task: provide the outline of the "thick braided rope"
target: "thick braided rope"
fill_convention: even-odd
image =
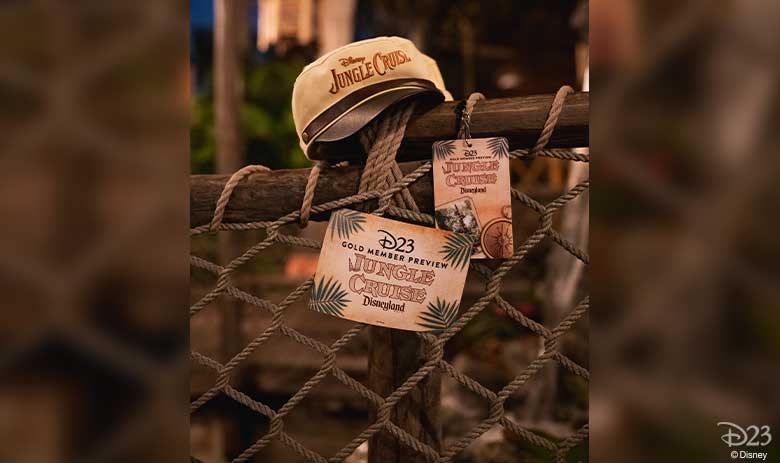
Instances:
[[[565,317],[554,330],[550,330],[528,319],[499,296],[500,282],[510,269],[545,237],[550,237],[570,252],[587,261],[587,255],[560,237],[551,227],[553,213],[588,187],[587,180],[544,207],[521,192],[513,191],[513,198],[541,214],[541,227],[518,248],[513,256],[493,271],[473,262],[472,267],[487,278],[486,294],[441,335],[420,334],[430,348],[423,366],[384,400],[353,379],[333,364],[337,350],[365,326],[358,324],[330,347],[297,332],[284,323],[282,311],[311,287],[311,278],[305,281],[278,306],[243,292],[230,285],[227,276],[236,268],[274,242],[319,248],[320,243],[278,233],[280,226],[302,216],[303,210],[291,213],[272,222],[259,222],[252,224],[221,224],[221,217],[211,229],[241,229],[266,228],[268,237],[224,268],[195,257],[192,265],[206,269],[220,276],[215,293],[225,292],[246,302],[270,310],[273,315],[272,325],[224,366],[195,352],[193,359],[218,371],[219,375],[215,389],[244,405],[269,417],[271,421],[269,432],[233,461],[245,461],[275,438],[310,462],[339,462],[348,456],[363,442],[381,429],[385,429],[405,445],[423,454],[431,461],[448,462],[459,452],[496,423],[535,444],[556,452],[555,458],[560,462],[567,452],[587,437],[587,425],[563,441],[556,444],[520,427],[504,416],[503,403],[515,391],[531,378],[548,360],[555,359],[576,374],[588,378],[588,371],[557,352],[557,340],[589,307],[587,299]],[[545,351],[497,395],[456,370],[450,369],[442,359],[444,342],[456,333],[492,300],[502,306],[513,319],[545,338]],[[441,455],[392,423],[390,419],[394,406],[436,367],[446,371],[462,384],[490,401],[490,416]],[[378,411],[377,421],[336,454],[327,460],[303,446],[284,432],[282,418],[329,373],[375,405]],[[322,368],[277,412],[233,389],[227,382],[230,372],[276,330],[319,352],[326,357]],[[384,181],[385,190],[375,189],[309,208],[314,213],[340,208],[379,197],[381,207],[373,212],[379,214],[389,212],[430,225],[432,217],[397,207],[391,207],[391,198],[430,170],[430,163],[426,163],[400,180],[391,181],[386,174],[369,177],[374,184]],[[220,197],[222,213],[236,183],[249,173],[240,176],[236,172]],[[554,127],[560,112],[554,103],[544,127]],[[398,135],[398,128],[385,125],[384,141]],[[213,394],[206,393],[195,403],[204,404]],[[381,164],[374,158],[372,170],[376,171]],[[552,150],[535,151],[541,156]],[[190,231],[197,235],[203,227]],[[573,160],[588,162],[587,157]],[[400,145],[402,132],[396,146]]]
[[[310,218],[314,195],[319,177],[321,171],[327,167],[327,161],[318,161],[311,169],[304,192],[304,196],[300,210],[299,225],[304,228],[308,225],[309,218]],[[338,167],[347,165],[347,161],[343,161],[334,165]]]
[[[364,191],[383,189],[386,185],[385,179],[395,177],[395,173],[400,171],[394,161],[397,148],[396,144],[400,144],[402,137],[394,139],[399,130],[405,130],[405,123],[401,120],[405,115],[396,107],[384,118],[376,120],[364,131],[360,135],[361,142],[367,153],[366,167],[361,178],[360,188]],[[391,203],[405,208],[408,198],[412,198],[408,191],[406,196],[402,192],[397,199],[391,199]]]
[[[217,231],[222,221],[226,207],[233,192],[238,183],[246,177],[254,173],[261,172],[266,172],[271,169],[261,165],[248,165],[233,173],[223,188],[223,190],[216,204],[214,215],[210,224],[210,231]]]
[[[551,107],[544,125],[539,137],[533,148],[529,151],[528,155],[533,156],[540,151],[547,145],[556,126],[561,112],[563,108],[566,96],[574,92],[573,87],[566,85],[559,88],[552,102]]]
[[[506,399],[541,369],[549,360],[561,356],[557,351],[557,339],[590,307],[587,299],[568,314],[560,324],[545,337],[545,348],[543,353],[534,361],[516,378],[501,391],[496,398],[491,397],[490,416],[446,451],[442,456],[442,461],[449,461],[477,438],[497,423],[505,420],[503,404]],[[505,261],[490,275],[486,288],[486,293],[438,338],[440,343],[450,338],[461,329],[492,300],[499,297],[500,283],[506,273],[533,247],[547,236],[551,235],[552,214],[566,203],[578,195],[587,185],[576,187],[545,207],[540,207],[542,226],[518,248],[513,256]],[[557,93],[540,138],[532,151],[539,151],[546,145],[559,117],[565,95],[571,91],[564,86]],[[559,445],[553,445],[559,459],[573,446],[573,441],[567,441]],[[460,372],[454,371],[454,376],[462,385],[467,381]],[[568,368],[574,368],[573,362],[566,362]],[[541,441],[535,444],[542,445]],[[468,123],[467,117],[464,122]]]
[[[361,140],[368,153],[365,168],[361,177],[359,193],[363,193],[372,190],[387,190],[402,177],[395,158],[407,124],[413,110],[413,104],[406,106],[401,105],[394,107],[378,122],[369,126],[361,135]],[[425,366],[412,375],[376,408],[376,421],[333,457],[330,461],[341,461],[353,453],[358,446],[382,429],[386,429],[400,441],[431,458],[439,458],[438,453],[432,448],[391,423],[392,412],[396,404],[414,388],[436,365],[443,355],[443,349],[440,345],[435,347],[434,359],[428,361]],[[406,196],[402,195],[394,203],[402,206],[408,205],[419,211],[411,195],[406,190]],[[380,207],[372,213],[382,215],[394,201],[391,196],[384,199],[380,198]]]
[[[219,371],[219,377],[215,386],[192,404],[190,408],[194,411],[221,391],[227,393],[231,390],[229,384],[230,372],[276,332],[280,330],[302,344],[311,345],[305,336],[301,339],[286,331],[281,311],[300,297],[302,293],[310,289],[312,279],[309,279],[292,293],[277,307],[272,306],[273,318],[272,324],[258,337],[251,342]],[[273,416],[270,431],[233,461],[245,461],[266,445],[277,436],[284,442],[282,417],[292,409],[314,387],[332,370],[335,352],[328,352],[326,363],[317,375],[307,382],[283,408]],[[281,218],[270,224],[266,224],[269,235],[265,240],[252,248],[226,267],[217,269],[220,277],[216,289],[193,306],[190,313],[196,313],[195,308],[209,302],[220,293],[224,291],[232,293],[228,277],[232,270],[278,239],[278,226],[291,220],[301,212],[297,212]],[[392,195],[419,178],[431,168],[428,166],[422,166],[379,196],[387,202]],[[405,440],[413,447],[425,453],[433,450],[425,447],[406,432],[394,426],[389,426],[390,432]],[[409,390],[400,390],[394,399],[383,405],[384,409],[389,411]],[[300,454],[309,454],[305,449],[293,448]],[[397,146],[402,138],[402,134],[397,139]],[[383,415],[389,419],[389,415],[386,411]],[[340,206],[335,203],[331,208]],[[385,425],[388,420],[382,420]],[[319,461],[319,457],[313,461]]]
[[[588,438],[589,432],[589,424],[584,424],[580,429],[560,443],[556,452],[555,458],[556,463],[564,463],[566,460],[566,456],[570,450],[577,446],[579,443]]]
[[[308,178],[300,211],[300,223],[301,227],[306,227],[310,218],[311,206],[313,202],[314,194],[319,176],[321,170],[325,167],[326,163],[325,161],[317,161],[314,165],[311,170]]]
[[[557,149],[542,149],[534,152],[534,156],[553,158],[570,161],[582,162],[589,163],[589,154],[580,152],[573,149],[563,148]],[[515,149],[510,152],[510,157],[514,159],[521,159],[529,156],[532,150],[530,149]]]
[[[392,108],[382,118],[375,121],[361,132],[361,142],[367,152],[366,164],[362,174],[358,192],[362,193],[373,190],[383,190],[388,188],[403,177],[395,159],[399,147],[402,141],[408,121],[414,109],[414,103],[405,105],[403,103]],[[392,205],[416,211],[420,211],[408,190],[403,189],[400,194],[388,201],[380,201],[380,208]]]
[[[376,422],[368,428],[349,445],[336,455],[332,459],[336,462],[352,453],[359,443],[369,438],[375,433],[386,426],[389,421],[393,405],[434,369],[438,367],[443,351],[443,343],[463,326],[462,325],[455,330],[451,327],[432,344],[432,357],[388,397],[384,405],[378,410]],[[546,353],[530,365],[523,374],[502,390],[498,397],[491,400],[491,416],[441,456],[447,462],[475,439],[496,423],[504,419],[503,403],[516,389],[520,387],[549,360],[555,357],[557,353],[554,347],[558,336],[555,330],[546,341]],[[497,296],[499,289],[499,282],[514,263],[504,265],[491,276],[486,296],[468,311],[473,316],[484,308],[493,296]],[[542,228],[520,248],[520,254],[515,256],[515,262],[520,260],[528,250],[542,240],[551,228],[551,217],[553,210],[545,211]],[[464,111],[462,134],[465,139],[468,135],[468,125],[471,111],[481,95],[471,95]],[[539,445],[547,444],[548,449],[555,448],[554,444],[542,441],[532,434],[528,438]],[[554,126],[561,111],[551,111],[547,120]],[[419,441],[415,439],[411,442],[401,436],[397,436],[401,442],[414,448]],[[575,311],[575,316],[579,316],[579,311]],[[371,166],[375,169],[378,163]]]

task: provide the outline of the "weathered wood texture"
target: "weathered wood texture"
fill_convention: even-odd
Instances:
[[[246,27],[245,15],[241,3],[229,0],[219,0],[214,3],[215,26],[214,67],[214,97],[215,119],[216,165],[218,173],[230,173],[240,169],[245,159],[239,124],[241,103],[243,99],[243,72],[241,64],[242,32]],[[240,351],[242,344],[240,327],[240,305],[236,300],[223,299],[219,302],[223,313],[222,334],[223,354],[225,358],[231,358]],[[227,262],[230,257],[240,252],[240,244],[236,236],[222,235],[219,239],[218,252],[220,263]]]
[[[246,178],[236,187],[225,211],[223,222],[241,222],[274,220],[300,208],[310,169],[291,169],[254,174]],[[197,226],[209,223],[213,215],[216,203],[230,175],[192,175],[190,185],[190,210],[191,226]],[[349,166],[329,168],[322,171],[315,191],[314,204],[335,200],[357,193],[363,166]],[[433,208],[432,177],[430,172],[410,186],[410,190],[422,212],[432,213]],[[421,162],[400,163],[401,170],[406,174],[421,166]],[[329,213],[312,216],[312,220],[327,220]]]
[[[242,3],[230,0],[217,0],[214,4],[215,29],[214,38],[214,95],[216,158],[216,168],[219,173],[230,173],[238,170],[245,161],[244,151],[240,133],[240,110],[243,99],[243,72],[241,62],[241,44],[246,40],[241,31],[246,30],[246,21]],[[226,360],[231,358],[240,351],[243,344],[241,337],[241,303],[234,299],[223,298],[218,303],[223,315],[222,324],[222,354]],[[240,424],[234,419],[229,419],[222,422],[225,434],[224,442],[227,454],[235,454],[250,445],[240,431]],[[218,246],[219,263],[225,264],[242,250],[237,236],[227,234],[219,235]],[[234,372],[237,376],[241,373]]]
[[[300,206],[310,169],[295,169],[253,175],[241,182],[234,192],[224,218],[224,222],[239,222],[273,220],[295,210]],[[512,149],[529,147],[534,144],[546,119],[554,95],[541,95],[528,97],[486,100],[478,103],[471,116],[471,137],[506,136]],[[432,141],[454,137],[457,129],[457,102],[447,102],[413,117],[408,127],[398,160],[430,160]],[[548,144],[547,148],[581,147],[589,145],[588,124],[589,98],[587,93],[575,93],[567,97],[557,125]],[[213,213],[216,202],[229,176],[223,175],[210,176],[196,175],[191,177],[190,207],[191,227],[208,223]],[[315,193],[315,204],[331,201],[356,193],[362,168],[358,165],[344,168],[330,168],[322,171]],[[423,211],[431,213],[433,205],[431,178],[430,173],[411,186],[410,190]],[[332,159],[354,159],[364,155],[359,147],[347,147],[334,144],[320,152],[313,153],[313,157]],[[405,174],[420,166],[419,162],[400,163]],[[327,219],[330,214],[320,214],[315,220]]]
[[[371,327],[368,370],[369,388],[383,397],[387,397],[424,363],[424,355],[422,342],[416,334],[410,332],[379,327]],[[420,441],[440,451],[441,444],[440,401],[441,379],[440,372],[436,371],[427,376],[394,407],[391,420]],[[369,454],[368,463],[422,463],[427,461],[424,456],[400,442],[384,429],[369,440]],[[373,408],[369,417],[373,422],[377,417]]]
[[[235,222],[272,221],[299,209],[303,198],[303,190],[311,169],[291,169],[255,174],[243,180],[236,188],[227,207],[224,219],[224,223]],[[209,223],[213,214],[216,202],[229,176],[225,175],[191,175],[190,206],[191,226],[199,226]],[[318,204],[342,198],[356,193],[362,171],[361,165],[339,168],[331,168],[322,172],[316,190],[314,203]],[[429,172],[409,187],[410,191],[421,211],[430,215],[433,211],[433,198],[432,177]],[[526,192],[538,199],[553,199],[560,191],[541,188]],[[402,172],[407,174],[420,166],[422,162],[399,163]],[[328,220],[330,212],[313,215],[312,220],[317,221]],[[370,205],[376,201],[369,201]]]
[[[511,149],[531,147],[536,141],[546,120],[554,94],[522,97],[491,99],[479,102],[474,108],[471,118],[471,134],[474,138],[494,136],[503,136],[507,138]],[[444,102],[430,109],[422,108],[413,116],[406,130],[404,140],[396,159],[405,161],[430,159],[432,142],[456,138],[459,120],[459,102]],[[547,148],[589,147],[589,94],[584,91],[567,96],[556,127],[548,144]],[[364,155],[361,148],[352,139],[344,142],[316,145],[310,154],[311,159],[323,160],[361,159]]]

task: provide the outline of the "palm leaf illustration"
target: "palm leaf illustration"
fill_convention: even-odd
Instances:
[[[343,289],[339,281],[328,278],[327,282],[323,276],[319,281],[314,284],[309,304],[310,309],[330,315],[341,317],[346,306],[350,301],[347,298],[348,293]]]
[[[337,234],[339,239],[349,239],[350,235],[358,231],[363,231],[362,225],[366,220],[363,214],[352,210],[341,210],[333,214],[331,218],[331,237],[333,237],[334,232]]]
[[[497,137],[499,138],[494,138],[488,141],[487,145],[494,157],[501,159],[505,157],[509,158],[508,144],[507,139],[503,137]]]
[[[443,160],[454,153],[455,148],[454,143],[451,139],[446,141],[438,141],[433,144],[433,149],[436,159]]]
[[[435,302],[429,302],[426,309],[419,314],[418,325],[433,331],[443,331],[455,321],[458,313],[459,301],[449,302],[441,300],[437,297]]]
[[[471,255],[473,250],[473,239],[469,235],[454,233],[447,236],[445,245],[444,245],[439,253],[444,254],[443,260],[452,264],[457,270],[468,264]]]

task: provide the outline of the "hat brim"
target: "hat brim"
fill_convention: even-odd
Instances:
[[[362,103],[346,113],[327,128],[313,141],[318,142],[331,142],[341,140],[354,134],[365,126],[390,106],[403,100],[416,95],[427,94],[433,95],[437,94],[441,95],[441,101],[445,97],[434,90],[418,87],[401,87],[386,92],[376,96]]]
[[[332,142],[342,140],[353,135],[390,106],[403,100],[418,95],[425,95],[439,103],[445,99],[444,94],[429,81],[417,79],[403,79],[395,85],[372,89],[365,88],[346,97],[327,111],[316,118],[304,131],[304,135],[310,138],[308,146],[321,142]],[[385,81],[384,85],[394,83]]]

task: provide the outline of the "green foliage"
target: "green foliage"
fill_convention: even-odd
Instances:
[[[195,95],[191,112],[190,146],[191,158],[191,172],[195,174],[215,173],[215,160],[214,111],[211,94]]]
[[[251,62],[247,64],[244,79],[245,95],[240,114],[240,132],[245,144],[246,164],[262,164],[274,169],[303,167],[309,164],[299,145],[291,110],[292,89],[295,80],[305,64],[303,59],[294,57],[282,59],[274,58],[262,63]],[[215,169],[216,146],[214,125],[215,119],[212,84],[210,82],[207,89],[193,99],[191,127],[191,173],[213,173]]]
[[[432,331],[443,331],[454,322],[457,317],[459,305],[459,301],[449,302],[440,300],[437,296],[436,303],[429,302],[427,308],[420,313],[420,321],[417,321],[417,324]]]
[[[444,255],[443,259],[447,262],[452,264],[457,270],[467,265],[468,265],[473,249],[473,241],[470,236],[463,234],[453,233],[446,238],[446,242],[440,253]]]
[[[334,231],[338,236],[339,239],[349,239],[350,235],[359,231],[363,231],[362,225],[366,220],[363,214],[359,212],[350,210],[339,210],[341,211],[334,212],[331,217],[331,228],[330,233],[332,238]]]
[[[323,276],[319,282],[315,282],[313,286],[311,298],[309,302],[309,308],[319,312],[334,316],[342,316],[343,310],[350,301],[347,298],[348,293],[343,289],[338,281],[330,278],[326,281]]]

